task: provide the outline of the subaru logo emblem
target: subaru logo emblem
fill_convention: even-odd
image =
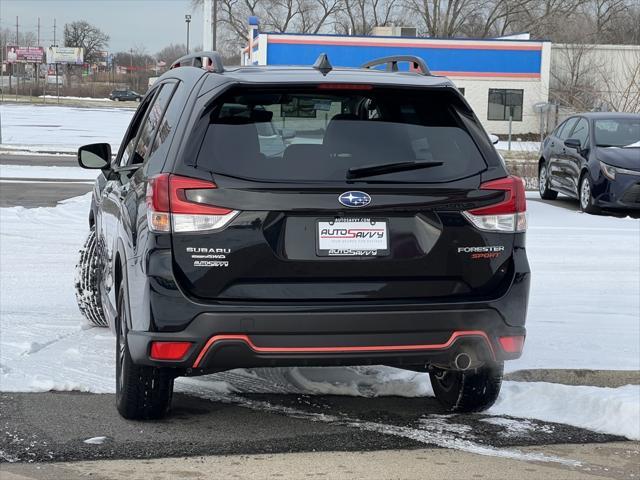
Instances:
[[[343,205],[347,207],[365,207],[371,203],[371,197],[367,193],[360,191],[347,191],[339,196],[339,202]]]

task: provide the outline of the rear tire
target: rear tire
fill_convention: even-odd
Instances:
[[[128,313],[126,305],[124,288],[121,284],[118,295],[118,310],[116,350],[116,402],[117,410],[124,419],[139,420],[160,419],[169,412],[173,394],[174,378],[172,369],[136,365],[132,360],[126,339],[128,329],[127,325]]]
[[[99,327],[108,327],[101,302],[100,285],[98,271],[98,266],[95,227],[91,227],[89,234],[82,249],[79,252],[80,257],[75,268],[75,276],[74,281],[76,300],[81,313],[91,325]]]
[[[492,406],[498,397],[500,391],[504,366],[503,362],[485,365],[477,369],[465,371],[441,370],[440,369],[430,372],[430,379],[436,398],[448,411],[461,413],[466,412],[477,412],[485,410]]]
[[[538,178],[539,193],[542,199],[549,200],[554,200],[558,197],[558,192],[554,191],[549,188],[548,169],[546,163],[542,162],[539,167]]]

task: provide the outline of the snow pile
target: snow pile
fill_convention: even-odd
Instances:
[[[624,436],[634,440],[640,440],[640,385],[629,385],[617,388],[603,388],[588,386],[571,386],[540,382],[527,383],[523,382],[504,382],[499,399],[493,407],[485,413],[535,419],[551,422],[562,423],[598,432]]]
[[[640,355],[639,306],[640,272],[640,227],[637,220],[589,216],[536,201],[529,201],[530,229],[528,235],[528,250],[533,276],[527,343],[524,358],[507,364],[509,369],[542,368],[639,369]],[[88,230],[87,218],[91,197],[87,195],[63,202],[55,208],[28,209],[17,207],[0,209],[0,391],[80,390],[101,393],[114,392],[114,339],[107,329],[89,328],[83,323],[75,301],[73,285],[74,266]],[[205,377],[178,380],[177,390],[204,395],[231,395],[235,393],[254,392],[354,395],[368,397],[390,395],[413,397],[432,396],[428,375],[379,366],[363,367],[293,368],[238,370]],[[543,383],[505,382],[500,398],[490,413],[565,423],[640,440],[640,386],[629,386],[613,389],[568,386]]]
[[[64,202],[56,208],[27,209],[18,207],[0,209],[0,355],[0,391],[28,391],[73,390],[112,393],[114,385],[114,355],[113,338],[107,329],[88,329],[82,322],[74,297],[73,274],[78,252],[88,231],[88,211],[91,197],[87,194]]]

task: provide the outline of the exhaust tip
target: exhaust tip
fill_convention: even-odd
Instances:
[[[455,357],[454,362],[454,366],[459,370],[464,371],[470,368],[472,361],[471,356],[466,353],[462,352],[464,353],[460,353]]]

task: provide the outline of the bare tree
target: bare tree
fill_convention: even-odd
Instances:
[[[344,0],[342,7],[339,11],[337,17],[337,30],[341,33],[350,33],[356,35],[365,35],[370,34],[373,27],[378,26],[386,26],[396,23],[399,19],[401,12],[401,5],[399,0]]]
[[[37,36],[34,32],[28,31],[19,31],[19,38],[16,44],[15,28],[3,28],[0,32],[0,46],[4,49],[6,45],[29,46],[36,46],[37,42]]]
[[[422,29],[427,36],[438,37],[453,37],[461,34],[466,23],[466,19],[475,17],[483,9],[483,4],[482,0],[406,0],[405,5],[408,11],[416,15],[416,18],[420,21]]]
[[[596,38],[601,38],[611,31],[611,29],[616,19],[627,12],[628,9],[627,0],[591,0],[587,5],[588,10],[593,10],[593,16],[595,24],[595,32]]]
[[[98,61],[100,57],[99,52],[105,49],[108,44],[110,37],[98,28],[85,21],[76,21],[65,25],[64,30],[64,38],[65,46],[72,47],[82,47],[84,50],[84,60],[88,63],[93,63]]]
[[[335,25],[337,21],[335,17],[341,12],[344,6],[342,0],[298,0],[299,20],[299,27],[300,33],[309,33],[316,34]]]
[[[566,32],[567,21],[573,18],[577,15],[579,6],[589,0],[532,0],[522,12],[517,17],[512,24],[514,31],[530,32],[533,36],[538,38],[555,39],[558,35],[562,36]],[[561,41],[571,42],[575,42],[578,38],[562,38]],[[578,30],[576,34],[582,37],[582,30]]]
[[[507,35],[518,32],[530,32],[534,38],[543,38],[562,43],[640,43],[640,5],[637,0],[218,0],[219,36],[225,40],[220,44],[223,51],[234,52],[246,44],[247,17],[256,16],[261,20],[261,31],[308,33],[334,33],[368,35],[374,26],[401,25],[416,26],[421,34],[433,37],[451,37],[455,36],[484,38]],[[194,7],[200,7],[203,0],[192,0]]]
[[[582,43],[566,44],[558,47],[553,51],[550,85],[550,97],[557,103],[564,106],[568,106],[578,111],[590,110],[594,108],[598,102],[597,82],[598,78],[597,72],[604,66],[596,64],[595,56],[591,54],[595,46]]]
[[[186,54],[186,46],[183,44],[171,44],[159,51],[156,55],[157,60],[166,62],[169,65],[182,56]]]
[[[475,36],[483,38],[493,36],[502,36],[514,32],[514,28],[519,18],[525,15],[527,11],[535,0],[490,0],[484,4],[480,14],[482,29]]]
[[[614,66],[617,74],[612,76],[610,65],[599,70],[600,82],[600,97],[609,110],[619,112],[626,112],[635,113],[640,112],[640,50],[628,53],[628,58],[612,60],[618,64]]]

